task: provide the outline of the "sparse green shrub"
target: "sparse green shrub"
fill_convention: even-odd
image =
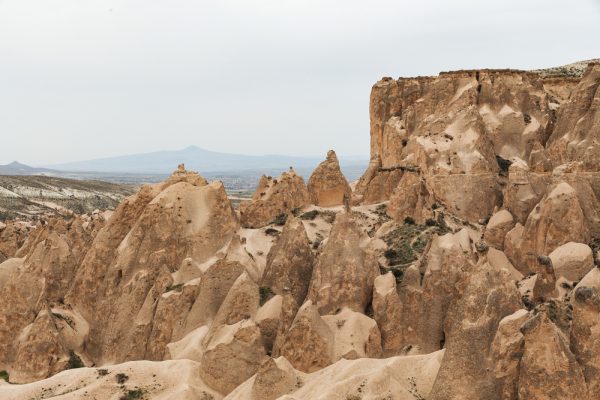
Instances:
[[[270,236],[278,236],[282,233],[281,232],[275,229],[271,228],[267,228],[264,233]]]
[[[525,114],[524,112],[523,117],[524,121],[526,125],[530,124],[532,120],[531,116],[529,114]]]
[[[331,211],[322,211],[320,214],[327,223],[332,224],[334,223],[337,215],[335,212]]]
[[[413,248],[415,252],[421,253],[423,252],[427,244],[429,239],[429,235],[422,235],[415,239],[415,240],[412,245]]]
[[[319,215],[319,211],[317,210],[312,210],[302,214],[300,217],[303,220],[313,220]]]
[[[106,369],[98,369],[97,372],[98,376],[102,377],[108,375],[109,373],[110,372]]]
[[[127,390],[124,395],[121,396],[119,400],[126,400],[143,399],[145,394],[143,390],[141,389],[137,389],[133,390]]]
[[[401,283],[403,279],[404,271],[403,269],[397,268],[394,268],[390,269],[395,278],[396,282],[397,283]]]
[[[165,288],[165,292],[174,291],[181,291],[182,287],[183,287],[183,283],[179,283],[179,284],[170,285]]]
[[[70,350],[69,353],[69,359],[67,365],[65,369],[73,369],[85,367],[85,366],[80,357],[72,350]]]
[[[398,257],[396,256],[398,255],[396,251],[392,249],[387,249],[386,251],[385,249],[384,255],[389,261],[393,260]]]
[[[260,287],[259,289],[260,303],[261,307],[263,305],[270,299],[275,295],[271,288],[266,286],[264,287]]]
[[[118,384],[123,384],[129,379],[128,375],[127,375],[123,373],[119,373],[117,374],[116,374],[115,378]]]
[[[9,382],[9,373],[5,370],[1,370],[0,373],[0,379],[2,379],[7,382]]]
[[[412,217],[408,216],[404,218],[404,223],[409,225],[413,225],[415,224],[415,220]]]
[[[286,213],[282,213],[277,216],[273,222],[274,225],[282,226],[286,224],[287,218],[288,217]]]

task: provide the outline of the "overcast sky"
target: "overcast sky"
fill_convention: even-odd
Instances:
[[[319,155],[333,147],[339,154],[368,155],[369,143],[368,103],[371,85],[383,76],[428,75],[451,69],[490,67],[538,68],[600,57],[600,0],[484,0],[435,0],[431,1],[343,0],[0,0],[0,164],[18,160],[31,166],[150,151],[179,149],[192,144],[215,151],[255,154]]]

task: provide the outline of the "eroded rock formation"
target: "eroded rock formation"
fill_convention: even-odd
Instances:
[[[0,398],[43,398],[60,394],[101,398],[260,399],[492,399],[513,400],[562,398],[592,400],[600,389],[600,252],[600,173],[598,161],[598,108],[599,66],[592,64],[581,78],[548,77],[545,73],[503,70],[458,71],[425,78],[383,79],[374,86],[371,99],[371,163],[352,193],[333,152],[316,168],[307,185],[292,169],[276,179],[263,176],[253,197],[235,212],[221,183],[208,181],[181,165],[165,182],[145,186],[121,203],[110,218],[100,212],[30,224],[11,222],[0,224],[0,377],[20,386],[0,382]]]

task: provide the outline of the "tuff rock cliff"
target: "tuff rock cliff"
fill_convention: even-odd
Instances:
[[[350,186],[340,171],[336,154],[331,151],[306,183],[291,169],[276,179],[263,176],[253,197],[234,211],[221,182],[211,182],[181,166],[163,183],[144,186],[109,215],[100,213],[38,222],[37,227],[10,222],[0,229],[0,318],[0,379],[1,399],[55,398],[242,399],[445,399],[485,400],[566,399],[597,400],[600,386],[600,163],[600,65],[591,63],[580,76],[561,77],[542,71],[486,70],[443,73],[436,77],[384,79],[374,85],[371,98],[371,164],[360,181]]]

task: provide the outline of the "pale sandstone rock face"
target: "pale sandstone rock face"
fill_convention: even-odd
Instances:
[[[502,269],[506,270],[514,281],[519,281],[523,278],[523,274],[516,269],[509,260],[505,253],[492,247],[490,247],[486,253],[487,259],[489,263],[493,268],[498,269]]]
[[[557,248],[549,254],[557,278],[560,277],[564,277],[572,282],[579,281],[594,267],[592,249],[587,245],[580,243],[569,242]]]
[[[23,329],[18,339],[18,345],[14,365],[11,371],[11,381],[18,383],[26,383],[45,378],[55,374],[65,369],[69,356],[68,352],[61,343],[60,335],[52,314],[49,309],[44,309],[37,316],[32,324]]]
[[[434,237],[424,259],[423,276],[417,265],[413,265],[405,270],[398,287],[394,275],[389,273],[376,279],[374,287],[373,300],[374,317],[378,324],[382,335],[383,354],[388,356],[392,355],[429,353],[443,348],[445,344],[445,328],[450,307],[459,295],[459,283],[464,281],[475,265],[475,255],[468,233],[466,229],[458,233]],[[511,273],[508,268],[499,267],[508,277]]]
[[[310,203],[310,197],[303,178],[291,170],[282,174],[279,178],[275,179],[263,176],[260,181],[251,201],[244,201],[240,203],[240,217],[242,226],[248,228],[261,228],[273,222],[279,215],[288,213],[294,209],[303,207]]]
[[[371,164],[355,188],[356,198],[367,204],[393,199],[404,170],[416,173],[426,181],[428,190],[434,200],[459,217],[474,221],[489,217],[496,206],[502,205],[512,213],[517,222],[524,224],[530,212],[546,193],[546,187],[551,184],[550,171],[563,164],[581,160],[581,168],[571,174],[579,180],[598,181],[590,172],[600,172],[600,163],[595,158],[600,127],[597,107],[593,106],[598,100],[597,88],[600,83],[600,65],[592,64],[578,84],[576,79],[546,78],[540,75],[523,71],[501,70],[462,71],[443,73],[436,77],[382,79],[372,87],[370,108],[371,130]],[[504,194],[500,193],[500,186],[504,186]],[[587,202],[580,199],[583,208]],[[504,182],[507,171],[508,182]]]
[[[18,250],[22,247],[33,228],[28,224],[19,222],[7,221],[7,223],[0,222],[0,263],[7,259],[15,256]]]
[[[256,314],[255,321],[259,327],[263,340],[264,345],[268,352],[272,352],[273,346],[279,329],[282,324],[282,318],[284,298],[280,295],[276,295],[268,300],[263,306],[259,308]]]
[[[309,300],[300,308],[288,332],[286,333],[284,341],[281,347],[280,354],[288,360],[297,369],[304,372],[312,372],[318,370],[327,366],[334,362],[335,352],[335,337],[328,325],[320,316],[316,307]]]
[[[295,320],[300,306],[289,293],[282,296],[281,305],[280,319],[277,330],[271,353],[272,357],[279,357],[281,354],[281,350],[286,340],[287,334]]]
[[[581,80],[542,79],[538,74],[515,71],[464,71],[427,78],[384,80],[374,86],[371,101],[371,163],[352,194],[333,152],[315,171],[307,186],[292,170],[276,180],[263,177],[252,200],[240,206],[241,228],[221,183],[210,183],[181,165],[166,182],[145,187],[120,205],[108,222],[99,213],[32,224],[0,223],[0,370],[7,370],[15,383],[42,379],[59,372],[78,356],[85,365],[108,365],[125,361],[176,359],[166,364],[147,361],[107,367],[110,375],[123,365],[149,398],[214,399],[403,399],[592,399],[599,389],[599,268],[593,268],[592,248],[597,249],[600,232],[600,170],[598,160],[598,106],[599,66],[592,66]],[[71,390],[64,398],[82,398],[87,391],[98,398],[117,398],[136,386],[119,385],[92,369],[83,369],[22,387],[0,383],[0,392],[12,399],[45,397]],[[411,264],[391,265],[384,254],[393,246],[381,240],[382,232],[409,217],[430,232],[452,232],[441,236],[426,234],[422,255]],[[301,222],[290,214],[312,202],[320,206],[354,205],[354,212],[338,213],[332,228],[321,217]],[[155,373],[158,365],[176,369],[180,374],[158,373],[165,390],[139,375]],[[287,222],[281,234],[262,229],[287,214]],[[379,206],[363,206],[388,201],[389,222]],[[63,376],[78,382],[79,387],[64,383]],[[378,264],[391,273],[380,275]]]
[[[546,399],[553,398],[576,399],[588,400],[588,391],[582,370],[575,357],[569,348],[569,336],[559,329],[551,319],[547,310],[542,310],[522,326],[521,330],[524,336],[524,349],[520,364],[520,371],[518,387],[518,399]]]
[[[583,371],[590,395],[590,399],[594,399],[593,395],[599,393],[600,387],[600,354],[597,349],[600,344],[600,269],[594,268],[586,275],[576,287],[571,302],[573,309],[573,319],[571,333],[570,347]]]
[[[259,328],[251,320],[244,320],[232,325],[221,325],[214,333],[207,346],[200,363],[200,376],[210,387],[225,395],[231,392],[239,385],[257,372],[266,357]]]
[[[459,285],[463,288],[458,300],[449,310],[446,322],[446,351],[430,396],[431,400],[452,398],[483,399],[497,398],[497,391],[493,372],[494,363],[490,361],[490,353],[493,340],[501,320],[521,308],[520,296],[507,271],[493,268],[483,259],[479,263]]]
[[[278,359],[269,358],[262,364],[259,370],[253,379],[250,400],[274,400],[294,389],[298,382],[296,372],[290,363],[283,357],[276,358]],[[231,398],[236,398],[234,394]]]
[[[360,199],[362,204],[374,204],[386,201],[391,198],[401,179],[402,179],[403,173],[402,169],[398,168],[386,170],[381,170],[368,180],[368,186],[361,190],[362,196]],[[364,179],[358,182],[363,182]]]
[[[135,396],[138,388],[143,390],[144,397],[150,399],[191,400],[221,400],[223,396],[208,387],[199,376],[199,363],[189,360],[181,360],[154,362],[144,360],[129,362],[112,366],[104,366],[100,368],[80,368],[68,370],[44,380],[22,385],[0,385],[3,400],[39,399],[53,397],[70,400],[75,400],[87,398],[106,399],[119,399],[129,395],[130,389]],[[127,378],[123,384],[117,384],[117,374],[123,374],[123,379]]]
[[[407,217],[412,218],[416,223],[423,224],[429,218],[433,218],[433,212],[431,207],[434,202],[433,197],[428,189],[424,179],[421,178],[418,173],[410,172],[405,172],[391,196],[387,212],[389,216],[401,224]]]
[[[358,312],[363,312],[371,300],[373,283],[378,273],[378,267],[376,259],[373,254],[360,247],[369,238],[351,213],[344,213],[337,216],[324,249],[319,256],[315,265],[307,298],[313,302],[321,314],[333,314],[339,309],[346,307]]]
[[[153,360],[162,360],[166,358],[167,350],[167,345],[176,338],[183,337],[185,330],[185,319],[190,309],[193,305],[198,293],[199,285],[196,282],[183,285],[179,290],[175,289],[169,290],[161,295],[157,300],[157,303],[153,318],[152,328],[147,346],[147,351],[146,358]]]
[[[401,350],[402,340],[402,336],[400,330],[399,319],[402,306],[397,291],[396,280],[392,272],[388,272],[387,274],[378,276],[375,280],[374,284],[373,299],[373,303],[374,318],[381,332],[381,338],[383,353],[385,356],[392,354],[397,353]]]
[[[510,166],[508,172],[508,181],[504,191],[503,204],[506,208],[514,217],[517,222],[521,224],[525,224],[528,216],[544,195],[549,181],[547,176],[530,173],[530,169],[526,162],[520,159],[516,159]]]
[[[186,317],[185,328],[186,333],[212,320],[218,311],[220,306],[225,299],[235,281],[244,271],[244,266],[240,263],[236,261],[230,261],[225,258],[218,261],[211,265],[202,276],[199,284],[198,293],[190,310]]]
[[[400,299],[403,306],[400,318],[400,328],[403,334],[402,347],[409,346],[420,349],[421,353],[428,353],[443,348],[445,343],[445,325],[451,303],[458,297],[459,283],[468,275],[475,265],[474,253],[467,230],[463,228],[461,232],[434,238],[427,256],[422,284],[418,270],[413,270],[412,275],[400,288]]]
[[[537,266],[536,258],[541,255],[548,255],[558,247],[569,242],[587,243],[589,239],[589,229],[575,190],[565,182],[561,182],[554,187],[531,212],[524,227],[521,239],[516,242],[516,248],[506,243],[507,249],[513,256],[509,256],[515,267],[525,274],[537,271]]]
[[[355,312],[345,307],[341,312],[335,315],[328,315],[321,317],[325,322],[333,333],[335,342],[334,359],[337,360],[343,358],[347,359],[368,358],[377,358],[381,356],[381,335],[376,322],[372,319],[361,313]]]
[[[519,328],[531,317],[525,309],[520,309],[514,313],[503,318],[499,323],[491,348],[491,355],[492,359],[495,364],[493,373],[497,384],[497,394],[499,399],[504,399],[508,400],[517,398],[519,371],[519,366],[524,344],[524,337]]]
[[[337,363],[323,370],[304,376],[304,381],[301,388],[289,395],[283,396],[281,400],[310,399],[324,398],[329,399],[351,399],[361,398],[367,400],[375,400],[393,396],[392,398],[402,400],[412,400],[416,398],[427,398],[439,367],[440,360],[443,355],[443,351],[424,355],[401,357],[396,357],[383,360],[368,359],[350,360],[341,360]]]
[[[567,102],[561,106],[558,112],[556,126],[550,137],[547,148],[554,166],[575,160],[582,161],[587,171],[600,171],[600,161],[598,157],[600,150],[600,110],[597,105],[600,100],[600,94],[598,90],[600,83],[600,64],[590,66]]]
[[[165,349],[147,348],[148,339],[154,329],[153,318],[157,302],[173,282],[171,275],[181,266],[184,259],[191,258],[200,263],[206,261],[231,240],[239,224],[222,185],[218,182],[208,184],[195,173],[177,171],[165,183],[145,187],[135,196],[121,204],[105,228],[97,235],[78,272],[67,299],[90,324],[90,334],[86,343],[90,358],[98,363],[137,359],[160,355]],[[166,344],[171,340],[165,336],[162,340]]]
[[[77,349],[63,349],[60,339],[50,335],[43,338],[40,332],[29,332],[29,327],[36,321],[40,324],[51,326],[54,322],[48,322],[46,317],[42,318],[46,305],[61,304],[65,293],[71,285],[75,271],[90,244],[92,233],[84,228],[79,217],[68,221],[61,219],[52,219],[37,228],[29,237],[18,253],[23,253],[22,258],[9,259],[0,265],[0,367],[9,370],[19,371],[16,376],[22,381],[41,379],[60,371],[48,361],[48,366],[35,373],[27,356],[18,357],[19,347],[25,355],[30,349],[21,345],[22,337],[33,335],[32,340],[55,341],[47,345],[43,343],[34,343],[44,360],[56,360],[63,357],[65,351]],[[39,348],[47,350],[46,354]]]
[[[298,304],[302,304],[307,293],[312,273],[314,258],[310,243],[304,226],[300,220],[289,215],[281,235],[277,242],[271,249],[267,257],[267,264],[261,282],[261,287],[269,287],[274,293],[279,294],[290,293]]]
[[[546,128],[551,119],[548,98],[541,81],[537,75],[518,71],[493,71],[485,70],[444,73],[436,77],[400,79],[396,81],[387,78],[374,85],[371,95],[370,113],[371,119],[371,166],[357,187],[358,194],[365,196],[372,182],[375,187],[381,187],[380,174],[397,166],[416,168],[428,182],[434,197],[462,218],[477,220],[490,216],[501,197],[497,174],[498,170],[496,154],[507,160],[517,156],[526,160],[535,144],[544,144],[547,137]],[[385,190],[377,189],[371,192],[386,194]]]
[[[328,207],[344,204],[344,198],[351,199],[352,191],[340,169],[339,163],[335,151],[331,150],[327,154],[327,159],[320,164],[311,175],[308,182],[308,190],[310,197],[312,203],[319,206]]]
[[[391,398],[401,400],[410,400],[427,398],[438,370],[444,350],[425,355],[395,357],[381,360],[375,359],[340,360],[333,365],[307,375],[299,371],[289,370],[284,358],[275,359],[276,366],[271,362],[265,377],[273,390],[268,390],[265,383],[259,382],[261,373],[247,381],[226,397],[227,400],[268,399],[277,398],[283,400],[342,399],[358,399],[373,400]],[[273,393],[281,393],[281,398]],[[293,386],[286,386],[293,382]]]
[[[538,256],[536,260],[536,266],[535,268],[536,274],[533,278],[532,296],[532,300],[537,303],[543,302],[550,298],[554,298],[557,294],[556,289],[556,285],[557,279],[555,271],[550,258],[545,256]]]
[[[452,213],[460,217],[470,221],[476,221],[488,218],[493,214],[494,209],[500,205],[502,195],[495,176],[486,174],[462,175],[453,175],[435,175],[428,179],[429,184],[436,200],[443,205]]]
[[[530,272],[528,269],[518,268],[517,267],[520,262],[520,245],[522,241],[524,230],[524,226],[519,223],[517,223],[514,228],[509,231],[506,235],[504,242],[504,252],[507,257],[515,268],[516,268],[522,273],[527,274]]]
[[[503,250],[504,246],[504,240],[507,234],[515,225],[514,219],[511,213],[506,210],[501,210],[493,215],[486,226],[484,238],[487,244],[500,250]]]
[[[248,274],[243,272],[236,280],[230,289],[213,320],[213,325],[232,325],[240,321],[254,318],[259,306],[259,290],[258,285],[249,278]]]

